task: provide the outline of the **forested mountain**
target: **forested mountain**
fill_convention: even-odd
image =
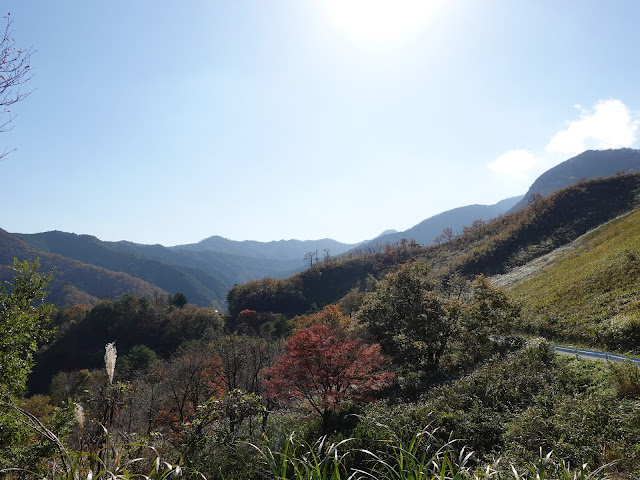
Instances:
[[[560,189],[574,184],[579,181],[608,176],[621,172],[632,173],[640,171],[640,150],[625,148],[605,150],[590,150],[563,162],[542,174],[531,186],[526,195],[505,199],[493,205],[469,205],[443,212],[425,220],[405,231],[380,236],[364,245],[371,245],[397,242],[403,238],[413,240],[422,245],[430,245],[438,235],[442,234],[444,228],[451,228],[454,234],[459,234],[464,226],[469,226],[476,220],[486,221],[508,212],[512,212],[526,207],[532,195],[536,193],[546,196]]]
[[[222,305],[221,299],[226,285],[216,278],[198,269],[182,268],[155,260],[151,258],[121,251],[116,244],[101,241],[93,236],[74,234],[54,231],[36,234],[15,234],[20,238],[39,251],[53,253],[91,265],[98,266],[116,272],[123,272],[156,285],[165,291],[170,292],[182,291],[194,303],[204,305],[214,304]]]
[[[537,193],[544,196],[581,181],[595,178],[608,176],[623,172],[628,173],[640,172],[640,150],[624,148],[620,149],[598,150],[589,150],[563,162],[548,170],[535,180],[524,197],[509,211],[515,211],[525,207],[532,195]]]
[[[279,261],[264,259],[251,259],[209,251],[195,252],[184,250],[172,250],[160,245],[140,245],[129,242],[104,242],[92,236],[53,231],[36,234],[15,234],[16,237],[29,244],[32,248],[44,253],[53,253],[91,265],[98,266],[116,272],[122,272],[156,285],[165,292],[183,292],[191,302],[200,305],[214,305],[220,308],[224,303],[226,292],[236,283],[240,283],[265,276],[283,276],[299,270],[302,263],[302,257],[297,261]]]
[[[126,273],[113,271],[99,266],[89,264],[54,253],[35,249],[16,236],[0,229],[0,264],[4,266],[0,270],[0,280],[7,280],[12,277],[12,273],[6,266],[11,265],[14,258],[30,261],[40,258],[42,272],[54,269],[54,278],[49,287],[50,294],[47,301],[59,305],[72,305],[77,303],[93,305],[103,298],[116,298],[128,293],[136,295],[150,297],[156,294],[166,296],[167,292],[155,285]]]
[[[331,239],[311,240],[283,240],[267,242],[261,242],[249,240],[243,241],[236,241],[217,236],[212,236],[194,244],[188,244],[171,247],[175,250],[212,251],[243,256],[247,257],[286,260],[300,260],[309,252],[317,251],[321,252],[328,250],[331,255],[341,254],[357,246],[357,244],[345,244]]]
[[[171,264],[180,265],[203,270],[219,279],[227,285],[238,283],[265,276],[283,277],[298,271],[304,268],[304,261],[303,256],[289,260],[250,257],[209,250],[198,251],[178,248],[169,248],[158,245],[143,245],[124,241],[114,244],[118,249]]]

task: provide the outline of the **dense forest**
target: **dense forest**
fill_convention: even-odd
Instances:
[[[36,263],[16,262],[11,269],[13,280],[0,293],[0,321],[10,334],[0,339],[0,469],[11,478],[53,477],[160,478],[176,476],[236,479],[311,478],[468,478],[492,476],[538,478],[634,477],[640,473],[640,382],[636,366],[557,356],[551,343],[561,341],[630,353],[640,353],[637,300],[639,175],[621,175],[578,183],[547,197],[533,196],[527,208],[489,221],[477,221],[458,232],[446,230],[427,248],[406,240],[314,260],[307,270],[284,279],[265,278],[232,287],[227,296],[227,311],[193,305],[184,293],[123,296],[88,306],[54,307],[42,301],[52,274]]]

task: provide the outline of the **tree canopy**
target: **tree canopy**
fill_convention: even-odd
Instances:
[[[8,290],[4,285],[0,285],[0,398],[22,393],[25,388],[27,377],[33,366],[33,355],[37,349],[39,343],[49,338],[52,332],[46,328],[50,317],[51,307],[42,303],[47,293],[45,289],[51,278],[51,274],[37,274],[40,264],[37,259],[31,264],[14,259],[12,269],[14,273],[13,283],[7,282]]]
[[[452,331],[452,322],[448,308],[448,301],[435,291],[435,287],[428,279],[429,267],[419,262],[404,264],[397,272],[387,276],[380,284],[378,290],[372,294],[359,312],[359,318],[373,339],[381,344],[384,352],[401,362],[429,371],[437,368]]]
[[[316,325],[300,330],[289,339],[284,346],[285,351],[266,372],[266,397],[283,401],[300,400],[308,403],[311,409],[322,418],[323,432],[327,434],[331,413],[342,408],[348,401],[361,402],[370,400],[373,392],[385,386],[392,377],[392,373],[385,371],[383,367],[385,360],[379,344],[366,344],[354,335],[346,336],[338,329],[333,329],[325,325]]]

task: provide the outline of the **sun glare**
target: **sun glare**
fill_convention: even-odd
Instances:
[[[434,8],[435,1],[431,0],[325,0],[326,9],[330,19],[335,26],[357,40],[374,43],[388,43],[398,41],[406,38],[419,29]]]

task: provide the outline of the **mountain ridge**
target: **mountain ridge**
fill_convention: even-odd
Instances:
[[[334,255],[342,253],[358,245],[359,244],[347,244],[328,238],[313,240],[299,240],[295,239],[285,240],[275,240],[267,242],[262,242],[251,240],[235,241],[218,235],[213,235],[193,244],[178,245],[170,248],[175,250],[179,249],[199,251],[208,250],[251,257],[287,260],[302,259],[307,252],[316,250],[321,251],[328,250]]]
[[[614,175],[622,172],[631,173],[640,172],[640,150],[627,148],[619,149],[597,150],[587,150],[547,170],[534,181],[522,200],[508,211],[512,212],[524,208],[534,194],[548,195],[560,189],[585,180]]]

